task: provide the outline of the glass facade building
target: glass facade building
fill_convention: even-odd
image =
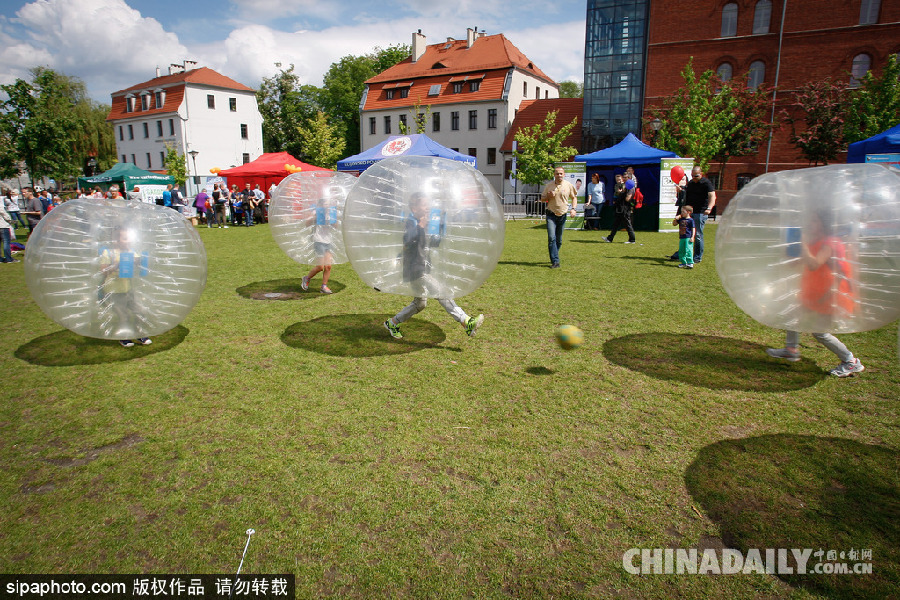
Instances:
[[[650,0],[588,0],[586,19],[584,97],[582,125],[583,154],[609,147],[621,141],[630,132],[640,138],[647,50],[647,37]]]

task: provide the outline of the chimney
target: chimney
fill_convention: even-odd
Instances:
[[[156,70],[156,78],[159,78],[161,74],[160,69],[157,65]]]
[[[169,75],[181,73],[185,71],[184,65],[177,64],[171,63],[169,67]]]
[[[421,29],[420,29],[412,34],[412,53],[411,58],[413,63],[417,62],[425,52],[426,48],[426,36],[422,34]]]
[[[469,28],[467,30],[467,48],[471,48],[476,38],[477,26],[475,29]]]
[[[197,62],[198,61],[189,60],[185,60],[184,62],[184,66],[186,70],[191,70],[196,68]]]

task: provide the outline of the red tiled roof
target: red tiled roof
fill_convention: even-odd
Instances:
[[[204,86],[241,91],[253,92],[254,90],[227,77],[209,68],[203,67],[187,71],[158,77],[112,93],[111,109],[106,121],[116,120],[125,118],[176,113],[183,99],[187,83]],[[153,94],[155,90],[161,88],[166,92],[164,106],[160,108],[155,108],[155,98]],[[151,92],[150,107],[147,111],[140,110],[140,92]],[[135,95],[135,112],[126,112],[126,97],[131,94]]]
[[[552,79],[537,67],[502,34],[477,37],[472,46],[467,48],[467,40],[456,40],[428,45],[420,58],[414,64],[410,57],[366,81],[369,87],[364,110],[371,110],[413,105],[416,101],[421,104],[440,104],[501,99],[506,75],[510,68],[517,68],[552,85],[556,85]],[[391,100],[386,99],[384,90],[396,87],[398,82],[412,82],[409,97],[399,102],[397,97]],[[454,94],[450,82],[465,81],[462,93]],[[430,86],[440,84],[441,88],[437,96],[428,96]],[[469,91],[469,81],[481,81],[480,89],[474,92]]]
[[[583,103],[583,98],[557,98],[526,101],[522,103],[509,131],[500,148],[500,152],[511,152],[515,135],[520,129],[531,127],[539,123],[543,124],[546,115],[554,111],[558,111],[554,133],[577,118],[577,122],[562,144],[573,147],[580,151],[582,140],[581,127]]]

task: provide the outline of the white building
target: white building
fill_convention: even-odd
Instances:
[[[428,45],[421,31],[412,34],[412,53],[410,57],[367,81],[361,104],[361,146],[364,151],[389,137],[401,133],[401,122],[408,126],[407,133],[416,133],[416,109],[424,126],[423,133],[445,146],[476,158],[478,166],[498,192],[507,169],[499,150],[521,102],[527,99],[559,98],[559,86],[501,34],[489,35],[468,28],[466,41],[448,38],[446,42]]]
[[[262,117],[259,111],[254,90],[208,68],[195,68],[195,63],[186,60],[184,65],[170,65],[168,75],[158,77],[113,93],[111,110],[107,120],[113,124],[119,161],[132,163],[143,169],[166,173],[164,161],[167,144],[173,147],[187,158],[188,192],[193,194],[197,187],[191,184],[191,176],[206,177],[214,167],[226,169],[252,161],[262,155]]]

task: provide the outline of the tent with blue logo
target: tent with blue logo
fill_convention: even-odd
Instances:
[[[375,146],[356,155],[345,158],[337,162],[337,170],[343,172],[351,172],[360,173],[382,159],[399,156],[429,156],[440,157],[463,162],[477,169],[475,157],[465,155],[441,145],[423,134],[412,134],[400,136],[393,136]]]
[[[867,161],[866,156],[876,154],[883,155],[900,154],[900,123],[889,129],[870,138],[853,143],[849,145],[847,155],[847,163],[863,163]],[[879,161],[876,162],[894,162],[890,160]]]
[[[635,211],[633,224],[636,229],[647,231],[659,231],[659,205],[660,163],[662,158],[677,158],[676,153],[658,149],[643,143],[630,132],[622,141],[611,147],[588,154],[575,156],[575,161],[586,163],[588,179],[596,171],[604,183],[604,192],[607,201],[601,213],[601,228],[611,227],[614,219],[613,209],[609,205],[612,201],[616,174],[624,173],[627,166],[633,166],[640,190],[644,197],[642,208]]]

